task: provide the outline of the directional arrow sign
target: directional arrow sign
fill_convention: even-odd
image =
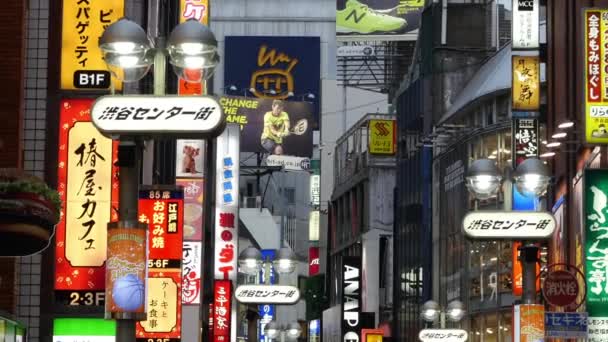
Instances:
[[[464,330],[458,329],[425,329],[420,331],[419,336],[420,341],[425,342],[463,342],[467,341],[468,337],[468,333]]]
[[[546,212],[526,211],[477,211],[471,212],[464,217],[462,227],[464,234],[471,239],[503,239],[540,240],[549,238],[555,230],[556,222],[552,214]]]
[[[294,304],[300,299],[300,292],[298,288],[293,286],[275,285],[240,285],[235,292],[235,297],[240,303],[263,304]]]

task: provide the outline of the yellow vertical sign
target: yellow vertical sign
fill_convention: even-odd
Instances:
[[[608,66],[606,59],[607,50],[605,46],[608,41],[608,10],[588,9],[584,11],[584,54],[583,58],[584,86],[585,122],[585,134],[586,142],[595,144],[599,143],[608,144],[608,73],[605,71]]]
[[[538,56],[512,56],[512,109],[515,111],[538,111],[540,107],[540,64]]]
[[[82,89],[109,89],[111,78],[98,45],[98,41],[106,27],[124,16],[124,0],[106,0],[102,1],[92,0],[63,0],[62,35],[61,66],[61,89],[67,90]],[[122,83],[117,80],[115,84],[116,89],[121,89]]]
[[[66,194],[66,208],[65,217],[66,227],[65,242],[66,258],[72,267],[87,267],[102,266],[106,259],[107,242],[106,225],[110,222],[112,186],[112,140],[101,135],[91,122],[77,122],[69,132],[67,165],[68,171]]]
[[[396,149],[396,124],[395,120],[377,120],[373,119],[369,121],[369,152],[373,154],[384,154],[391,155],[395,153]]]

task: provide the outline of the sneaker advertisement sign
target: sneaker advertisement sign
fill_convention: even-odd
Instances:
[[[412,33],[419,28],[421,15],[425,2],[424,0],[337,0],[336,5],[336,32],[338,36],[343,35],[399,35],[408,33]]]

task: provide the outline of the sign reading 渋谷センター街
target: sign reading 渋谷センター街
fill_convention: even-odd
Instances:
[[[297,287],[282,285],[240,285],[235,291],[235,296],[236,300],[242,303],[265,304],[294,304],[300,299],[300,292]]]
[[[181,337],[181,302],[182,272],[181,265],[183,253],[183,187],[169,185],[167,186],[141,186],[139,192],[138,221],[148,224],[148,266],[149,270],[148,281],[148,294],[147,303],[148,313],[147,320],[136,323],[136,336],[139,341],[146,342],[151,338],[172,338],[174,342]]]
[[[549,213],[544,212],[526,211],[477,211],[468,213],[464,218],[462,227],[466,236],[476,239],[546,239],[554,232],[556,224],[554,217]]]
[[[605,43],[608,42],[608,10],[604,9],[584,9],[582,18],[585,26],[581,29],[584,35],[584,50],[582,71],[584,76],[584,96],[583,100],[585,108],[585,137],[587,143],[608,143],[608,75],[606,57],[608,50]]]
[[[420,331],[419,336],[420,341],[425,342],[463,342],[467,341],[468,337],[468,333],[464,330],[456,329],[424,329]]]
[[[84,0],[63,0],[62,34],[61,53],[61,89],[67,90],[84,89],[109,89],[111,82],[111,76],[103,59],[103,55],[98,46],[98,41],[106,28],[114,22],[124,16],[124,0],[106,0],[102,1]],[[121,82],[115,80],[115,86],[118,91],[122,88]]]
[[[60,221],[56,227],[55,278],[56,301],[68,305],[90,305],[86,302],[78,302],[78,298],[103,296],[105,285],[105,269],[107,242],[106,223],[117,220],[118,196],[118,170],[116,166],[118,144],[100,134],[90,121],[90,109],[94,99],[66,99],[61,102],[60,115],[58,158],[58,191],[63,204]]]
[[[586,309],[589,315],[589,341],[600,341],[603,336],[600,329],[608,325],[608,280],[606,276],[608,269],[608,225],[606,221],[608,214],[607,206],[608,200],[608,170],[602,169],[586,169],[584,175],[584,199],[585,245],[585,276],[587,287]],[[596,327],[594,322],[601,327]]]
[[[512,107],[513,111],[538,111],[540,107],[540,61],[539,56],[512,56]]]
[[[91,112],[92,121],[99,131],[109,135],[135,135],[139,134],[148,135],[174,135],[181,138],[192,137],[198,138],[205,137],[212,138],[221,133],[224,122],[224,118],[219,104],[213,97],[199,96],[186,97],[174,96],[104,96],[97,99],[93,105]]]

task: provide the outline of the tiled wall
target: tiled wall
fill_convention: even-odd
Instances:
[[[24,148],[24,170],[29,173],[44,178],[46,114],[47,78],[48,37],[49,17],[49,0],[29,0],[29,7],[27,13],[27,30],[25,79],[24,126],[23,144]],[[21,322],[27,326],[29,338],[29,342],[39,342],[40,294],[41,255],[35,255],[18,259],[19,267],[18,287],[19,296],[17,314]]]

